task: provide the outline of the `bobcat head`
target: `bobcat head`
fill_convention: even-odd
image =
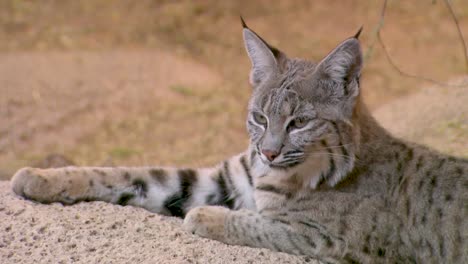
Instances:
[[[311,158],[315,158],[320,154],[332,158],[328,162],[328,172],[322,172],[321,180],[326,180],[332,185],[336,184],[353,166],[354,154],[351,135],[353,110],[359,95],[359,80],[363,62],[361,48],[358,39],[361,30],[354,36],[345,40],[341,43],[319,62],[314,62],[302,59],[290,58],[283,52],[271,46],[257,34],[248,27],[242,19],[244,44],[252,65],[249,81],[254,90],[250,100],[247,121],[247,126],[250,137],[252,148],[256,151],[263,163],[273,169],[285,169],[297,166]]]

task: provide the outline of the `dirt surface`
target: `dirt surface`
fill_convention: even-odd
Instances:
[[[0,181],[0,256],[0,262],[5,264],[10,263],[192,263],[218,263],[222,264],[229,263],[318,263],[310,258],[294,256],[267,250],[236,246],[229,246],[219,242],[198,237],[184,232],[181,227],[182,221],[176,218],[159,216],[139,208],[115,206],[101,202],[83,203],[72,206],[63,206],[59,204],[43,205],[24,200],[14,195],[10,189],[9,182]]]
[[[205,66],[162,52],[155,51],[115,52],[33,53],[9,54],[0,55],[0,85],[2,92],[0,99],[0,118],[0,167],[10,171],[16,167],[30,164],[48,154],[55,152],[68,154],[80,163],[85,163],[97,165],[108,159],[124,157],[128,158],[136,153],[138,147],[158,138],[154,132],[157,128],[140,127],[144,124],[152,122],[161,129],[164,125],[153,119],[155,115],[162,119],[178,114],[179,119],[187,123],[182,114],[194,108],[183,104],[194,104],[189,100],[185,100],[184,95],[196,89],[196,93],[201,94],[221,81],[219,76]],[[95,148],[107,148],[104,155],[94,152],[86,137],[104,131],[110,133],[114,130],[124,131],[123,138],[136,137],[135,133],[140,133],[137,137],[144,137],[137,146],[124,146],[104,134],[99,146],[93,144]],[[159,151],[158,156],[164,156],[165,151]],[[169,102],[179,102],[175,107]],[[73,151],[79,153],[73,156]]]
[[[431,147],[445,153],[464,157],[468,158],[468,76],[451,82],[454,87],[426,87],[419,92],[396,100],[376,110],[374,114],[381,124],[395,135],[410,141],[417,142]]]
[[[293,57],[303,57],[316,60],[321,58],[340,42],[355,33],[360,26],[365,26],[361,38],[366,60],[366,65],[363,76],[367,89],[366,96],[372,108],[384,102],[415,91],[422,85],[417,81],[402,77],[391,68],[382,49],[376,42],[375,30],[379,26],[383,0],[373,1],[352,0],[278,1],[257,0],[221,1],[214,0],[190,1],[143,0],[139,1],[118,0],[114,1],[96,0],[71,1],[51,0],[46,2],[5,0],[0,2],[0,51],[6,52],[27,51],[66,51],[87,50],[104,51],[118,49],[151,49],[155,48],[193,58],[217,70],[233,87],[245,87],[249,63],[242,46],[239,14],[243,15],[249,25],[268,41]],[[420,0],[416,1],[388,1],[382,35],[388,50],[395,62],[405,71],[441,80],[445,80],[466,72],[462,46],[454,23],[443,1]],[[468,2],[464,0],[451,0],[463,34],[468,37]],[[236,95],[243,99],[250,93],[244,88],[235,93],[230,91],[226,95]]]

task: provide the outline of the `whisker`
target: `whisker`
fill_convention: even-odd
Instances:
[[[346,144],[336,145],[324,147],[323,148],[327,149],[331,149],[344,147],[349,146],[355,144],[353,143],[348,143]]]
[[[350,159],[357,158],[354,156],[346,155],[334,153],[324,152],[306,152],[307,155],[320,155],[333,156],[346,158]]]

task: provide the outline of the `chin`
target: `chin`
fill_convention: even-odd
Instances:
[[[268,162],[270,163],[267,164],[270,168],[278,170],[287,170],[295,167],[301,164],[303,162],[298,162],[286,164],[281,164]]]

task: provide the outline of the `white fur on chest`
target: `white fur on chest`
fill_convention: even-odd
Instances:
[[[255,186],[263,186],[268,185],[278,189],[288,191],[286,192],[298,193],[305,190],[312,190],[316,188],[320,179],[322,172],[322,168],[327,165],[322,159],[317,159],[313,160],[309,160],[296,167],[287,169],[273,169],[259,160],[257,160],[252,168],[252,172]],[[270,192],[255,190],[255,200],[257,209],[260,210],[280,208],[284,205],[287,199],[286,195],[282,195],[274,192]]]

